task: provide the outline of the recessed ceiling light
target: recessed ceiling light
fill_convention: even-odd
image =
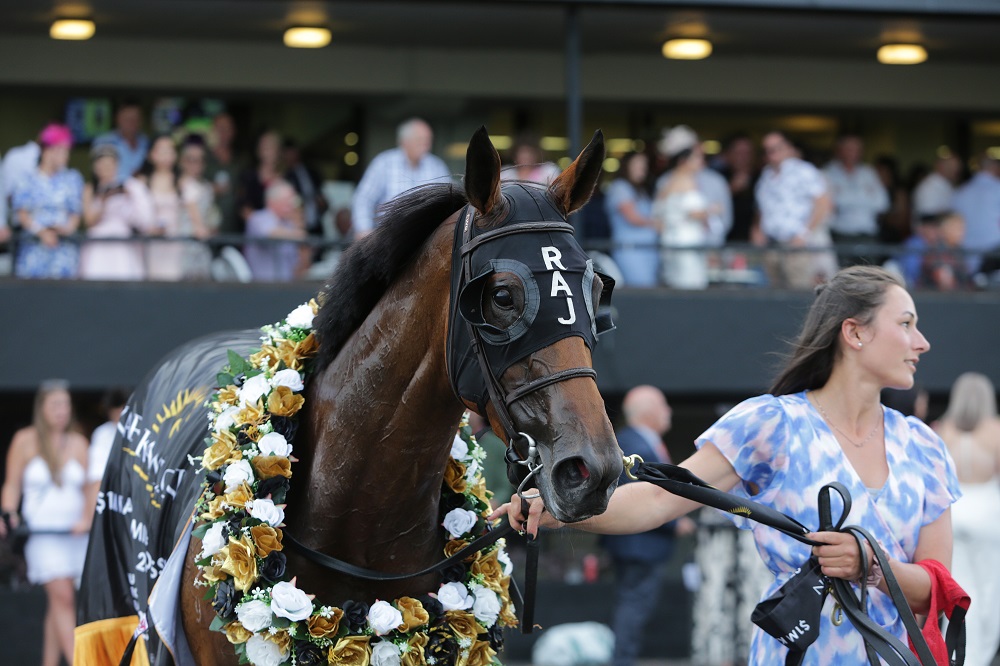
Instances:
[[[50,28],[50,37],[54,39],[65,40],[86,40],[91,38],[95,32],[95,25],[93,21],[76,19],[64,19],[55,21]]]
[[[886,44],[879,48],[877,55],[878,61],[883,64],[906,65],[918,64],[927,60],[928,55],[926,49],[922,46],[915,44]]]
[[[289,47],[294,48],[321,48],[327,46],[331,40],[331,31],[325,28],[311,27],[295,27],[287,29],[284,35],[284,44]]]
[[[712,53],[713,47],[710,41],[703,39],[672,39],[667,41],[663,44],[662,51],[663,56],[669,59],[698,60],[706,58]]]

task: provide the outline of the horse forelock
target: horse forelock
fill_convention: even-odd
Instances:
[[[322,306],[315,322],[315,331],[320,343],[318,369],[323,369],[332,361],[350,336],[361,325],[405,268],[415,257],[426,241],[443,222],[467,203],[464,191],[452,184],[431,184],[415,188],[384,204],[380,211],[379,224],[373,232],[350,247],[344,252],[332,277],[323,290]]]

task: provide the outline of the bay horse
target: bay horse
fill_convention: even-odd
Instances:
[[[453,185],[429,185],[410,191],[386,205],[376,230],[348,248],[327,287],[314,326],[321,352],[304,394],[306,401],[295,443],[295,473],[287,498],[286,531],[309,548],[359,566],[387,573],[415,572],[440,560],[445,540],[439,521],[440,491],[452,441],[465,408],[484,411],[498,434],[507,439],[496,405],[456,399],[450,380],[446,349],[451,311],[452,262],[455,233],[463,210],[480,230],[502,222],[539,220],[537,209],[514,209],[507,187],[527,188],[538,201],[555,209],[563,220],[589,200],[602,170],[604,143],[599,131],[580,155],[548,188],[526,184],[500,185],[500,158],[482,127],[468,147],[464,191]],[[603,512],[622,469],[622,456],[593,376],[581,375],[548,384],[504,408],[517,431],[535,440],[541,467],[533,480],[553,514],[562,521],[575,522]],[[201,539],[191,538],[183,571],[178,613],[193,658],[201,666],[236,664],[236,657],[224,634],[208,629],[215,612],[196,583]],[[300,589],[321,593],[320,603],[397,598],[436,589],[436,574],[398,582],[369,582],[329,571],[288,550],[287,571],[295,573]],[[571,335],[544,346],[512,363],[496,380],[509,395],[529,383],[568,369],[592,368],[591,349],[582,336]],[[501,329],[518,320],[528,303],[523,282],[511,272],[497,271],[481,280],[483,323]],[[546,297],[535,319],[566,316],[564,299]],[[601,290],[600,277],[594,278],[593,304]]]

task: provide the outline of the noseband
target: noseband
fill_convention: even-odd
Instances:
[[[568,336],[579,335],[591,348],[599,334],[614,328],[609,307],[614,280],[597,272],[575,240],[573,226],[549,203],[542,189],[516,183],[503,189],[511,208],[506,223],[479,234],[475,224],[476,209],[469,205],[462,212],[456,227],[448,343],[449,378],[456,395],[464,402],[473,402],[484,415],[487,401],[491,403],[509,442],[505,456],[510,480],[521,493],[541,467],[536,441],[516,427],[509,411],[516,402],[543,388],[571,379],[590,378],[596,382],[596,373],[592,367],[569,368],[528,381],[507,392],[499,378],[513,362]],[[481,314],[483,289],[491,273],[513,272],[525,282],[525,313],[505,331],[486,323]],[[539,319],[539,301],[554,297],[562,298],[566,294],[563,318],[546,311]],[[598,303],[592,303],[592,286],[595,275],[599,275],[605,286]],[[520,209],[537,211],[542,220],[513,221]],[[534,277],[551,276],[552,288],[539,290]],[[485,259],[473,255],[491,245],[499,250]],[[563,278],[578,273],[583,277],[579,283]]]

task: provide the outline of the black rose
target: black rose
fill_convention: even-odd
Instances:
[[[286,557],[284,553],[279,551],[271,551],[260,565],[259,572],[264,579],[271,582],[279,582],[285,574],[286,562]]]
[[[229,536],[238,539],[242,536],[242,523],[243,517],[238,514],[231,517],[227,520],[225,529]]]
[[[344,618],[347,622],[352,632],[361,632],[365,628],[367,621],[367,617],[369,610],[369,606],[362,602],[348,601],[343,604],[342,609],[344,612]]]
[[[303,641],[296,641],[295,645],[296,663],[300,666],[318,666],[327,662],[327,658],[321,648],[314,644]]]
[[[233,384],[237,387],[242,387],[246,379],[246,373],[241,373],[233,377]]]
[[[257,490],[255,494],[256,498],[266,498],[270,495],[275,504],[279,504],[284,503],[287,492],[289,488],[289,480],[283,476],[274,476],[259,482]]]
[[[497,652],[502,652],[504,641],[503,630],[501,627],[499,622],[495,622],[492,627],[489,628],[487,633],[489,645]]]
[[[442,571],[442,577],[445,583],[460,582],[464,581],[466,574],[466,567],[460,562],[458,562],[449,566]]]
[[[440,503],[442,517],[446,515],[452,510],[465,507],[466,499],[464,495],[457,493],[449,492],[445,492],[442,494],[441,505]]]
[[[428,613],[431,621],[433,621],[444,613],[443,607],[437,599],[428,595],[423,595],[417,598]]]
[[[221,469],[211,471],[206,474],[206,481],[209,486],[213,486],[223,480],[223,475]]]
[[[292,443],[297,432],[298,424],[295,419],[287,417],[272,415],[270,421],[274,431],[280,434],[290,443]]]
[[[252,441],[249,436],[247,430],[244,428],[238,431],[236,439],[239,446],[245,446],[251,443]]]
[[[211,603],[217,614],[222,620],[229,621],[235,617],[235,607],[237,600],[237,593],[230,579],[219,582]]]
[[[451,630],[447,624],[439,623],[432,626],[428,632],[428,642],[425,648],[425,656],[435,658],[435,663],[454,664],[458,656],[459,646]]]

